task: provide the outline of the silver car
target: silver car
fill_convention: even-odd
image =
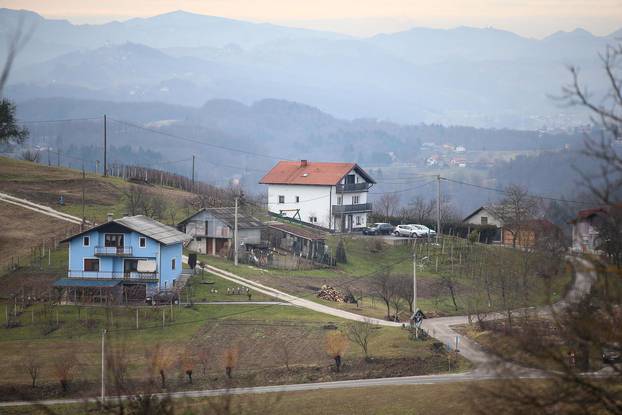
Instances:
[[[422,232],[416,228],[415,229],[415,225],[406,224],[404,225],[398,225],[395,229],[393,233],[395,236],[410,237],[417,237],[421,236]]]
[[[431,229],[424,225],[419,224],[410,225],[413,227],[417,230],[417,235],[420,237],[431,237],[436,236],[436,231]]]

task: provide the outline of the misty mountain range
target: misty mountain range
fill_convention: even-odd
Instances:
[[[246,22],[179,11],[158,16],[97,25],[74,25],[66,21],[46,19],[32,12],[0,9],[0,34],[9,36],[22,21],[22,27],[33,31],[30,40],[18,57],[7,94],[18,102],[39,98],[59,97],[127,102],[158,102],[199,107],[214,99],[234,100],[248,105],[267,98],[301,102],[338,117],[349,119],[369,117],[411,124],[420,122],[487,127],[505,127],[529,129],[577,125],[586,120],[577,110],[562,107],[549,96],[559,94],[562,84],[570,79],[566,65],[573,64],[581,67],[581,76],[596,95],[603,90],[597,54],[622,35],[622,30],[601,38],[582,30],[556,33],[542,40],[530,39],[502,30],[461,27],[449,30],[419,28],[397,33],[358,38],[334,33]]]

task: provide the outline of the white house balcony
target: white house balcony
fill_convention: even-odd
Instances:
[[[113,279],[118,280],[141,281],[159,281],[159,273],[155,272],[138,272],[134,271],[128,272],[96,271],[69,270],[67,274],[68,278],[89,278],[107,280]]]
[[[95,256],[119,256],[123,257],[128,256],[132,256],[132,246],[124,247],[114,247],[100,246],[96,246],[94,251]]]
[[[361,192],[366,192],[370,188],[371,184],[366,182],[361,182],[363,183],[340,184],[339,183],[336,187],[336,192],[338,193]]]
[[[332,205],[332,211],[333,215],[337,215],[355,213],[363,213],[372,211],[372,203],[365,203],[363,204],[341,205]]]

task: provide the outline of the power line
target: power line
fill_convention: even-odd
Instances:
[[[29,124],[52,123],[62,122],[83,121],[89,121],[100,120],[102,119],[101,115],[100,117],[77,118],[60,119],[42,120],[17,120],[15,121],[21,124]]]
[[[287,158],[254,152],[220,145],[210,143],[196,139],[170,133],[142,126],[125,121],[112,118],[108,118],[112,121],[130,126],[138,129],[180,140],[211,147],[233,152],[272,159],[281,160],[292,161]]]
[[[442,180],[459,184],[473,187],[496,192],[507,195],[509,194],[507,190],[469,183],[444,177],[441,177],[441,181]],[[557,198],[549,196],[533,194],[530,196],[542,199],[561,202],[581,204],[587,205],[591,203],[585,202],[580,201]]]

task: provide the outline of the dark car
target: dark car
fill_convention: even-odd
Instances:
[[[163,290],[158,292],[151,297],[147,297],[146,302],[151,305],[168,304],[179,304],[179,298],[178,293],[168,290]]]
[[[373,226],[368,227],[363,230],[363,234],[368,235],[389,235],[393,232],[394,228],[391,224],[387,223],[375,223],[371,225]]]
[[[603,363],[611,364],[618,363],[622,363],[622,354],[620,344],[614,343],[603,347],[602,352],[602,357]]]

